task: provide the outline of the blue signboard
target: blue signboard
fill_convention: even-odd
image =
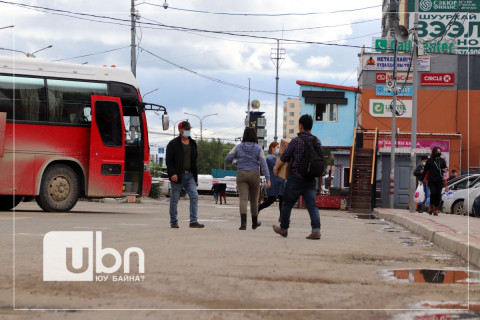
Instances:
[[[162,148],[158,148],[158,153],[160,154],[164,154],[165,152],[165,148],[161,147]]]
[[[411,86],[398,86],[397,96],[410,97],[412,96],[413,92],[413,87]],[[388,86],[382,85],[377,85],[376,88],[376,95],[379,96],[393,96],[393,93]]]

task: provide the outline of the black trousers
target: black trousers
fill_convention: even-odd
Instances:
[[[281,195],[275,196],[268,196],[267,200],[259,205],[258,210],[259,213],[262,209],[264,209],[268,207],[275,202],[277,197],[278,197],[279,201],[279,210],[281,213],[281,210],[283,202],[283,196]]]
[[[442,181],[438,182],[430,182],[429,180],[428,185],[430,189],[431,194],[430,195],[430,204],[435,207],[438,208],[440,204],[441,198],[441,192],[444,185]]]

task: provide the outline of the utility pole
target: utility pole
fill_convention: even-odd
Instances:
[[[413,40],[414,44],[412,47],[414,51],[413,56],[413,75],[412,111],[411,132],[411,139],[410,162],[410,186],[409,209],[411,213],[415,212],[415,206],[414,197],[416,189],[416,178],[412,175],[416,167],[416,150],[417,118],[418,84],[418,60],[417,37],[418,16],[419,6],[419,0],[414,0],[415,2],[414,22],[413,29]]]
[[[280,46],[280,41],[281,40],[277,39],[277,46],[276,48],[272,48],[271,53],[271,58],[276,68],[276,88],[275,109],[275,122],[274,141],[276,142],[278,138],[277,134],[277,130],[278,108],[278,95],[279,73],[279,68],[281,64],[285,58],[285,49],[281,49]]]
[[[134,0],[131,0],[131,71],[136,78],[136,39],[135,41],[136,33],[136,28],[135,23],[136,17]]]
[[[391,161],[390,166],[391,164],[390,177],[390,183],[389,202],[390,208],[394,208],[394,201],[395,179],[395,143],[396,120],[397,88],[397,77],[396,73],[397,63],[397,41],[398,40],[394,39],[394,54],[393,61],[394,59],[393,72],[393,86],[392,91],[393,89],[392,114],[392,119],[391,142]]]

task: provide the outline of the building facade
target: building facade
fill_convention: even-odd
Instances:
[[[284,102],[283,115],[283,138],[289,138],[291,139],[297,136],[298,130],[298,121],[300,117],[300,110],[301,112],[300,103],[300,99],[289,98]]]

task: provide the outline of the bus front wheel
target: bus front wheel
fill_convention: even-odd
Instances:
[[[14,208],[15,207],[21,202],[22,198],[21,196],[15,196],[4,195],[0,196],[0,211],[7,211]]]
[[[40,194],[35,198],[37,203],[44,211],[53,212],[66,212],[72,209],[78,201],[79,193],[79,180],[77,175],[73,169],[68,166],[61,164],[56,164],[47,169],[43,176],[40,188]]]

